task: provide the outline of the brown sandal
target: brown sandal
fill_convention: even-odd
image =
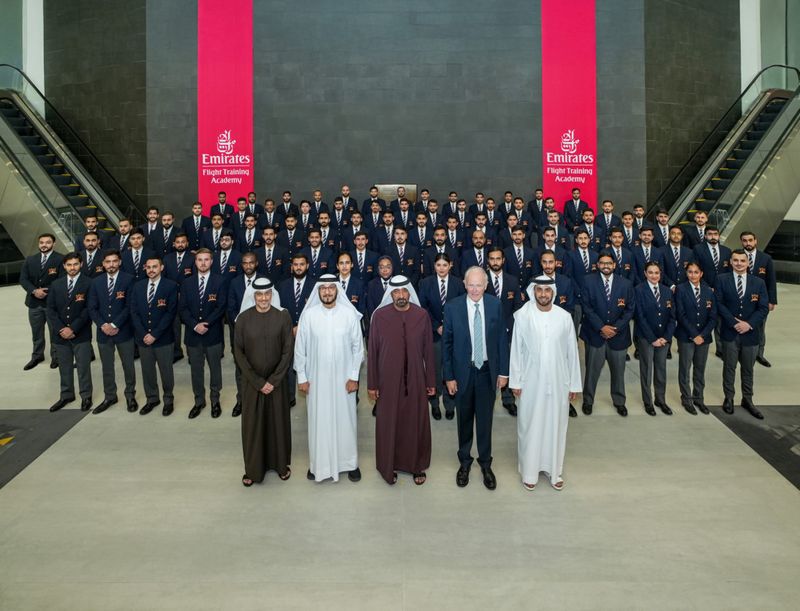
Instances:
[[[286,473],[282,474],[278,474],[279,478],[283,481],[285,481],[289,479],[291,475],[291,469],[287,467]]]
[[[242,478],[242,483],[245,487],[249,487],[253,485],[254,481],[246,476],[247,475],[243,475]]]
[[[425,473],[420,473],[416,474],[413,474],[413,480],[415,484],[419,486],[424,484],[426,480],[426,476],[427,477]]]

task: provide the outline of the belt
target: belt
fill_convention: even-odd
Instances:
[[[481,370],[487,367],[488,367],[488,361],[485,361],[479,366],[474,362],[471,363],[471,366],[477,370]]]

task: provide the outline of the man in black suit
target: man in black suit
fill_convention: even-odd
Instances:
[[[299,252],[306,246],[306,237],[304,232],[298,225],[298,218],[294,215],[289,215],[284,220],[284,229],[277,234],[276,239],[276,245],[286,249],[290,257]]]
[[[479,229],[471,231],[471,247],[465,247],[460,256],[460,275],[463,277],[469,268],[475,266],[483,268],[484,270],[488,269],[486,239],[485,233]]]
[[[264,212],[264,208],[259,204],[257,202],[257,194],[252,191],[248,193],[247,200],[247,209],[249,213],[254,215],[258,221]]]
[[[414,212],[427,212],[431,200],[430,197],[430,191],[426,188],[422,188],[420,191],[420,200],[415,203],[413,207]]]
[[[393,275],[393,265],[392,258],[387,255],[378,257],[376,264],[376,274],[367,285],[366,290],[366,315],[364,319],[367,335],[369,331],[369,322],[373,312],[377,309],[381,302],[389,282]],[[376,414],[373,409],[373,416]]]
[[[185,233],[179,233],[175,236],[174,245],[174,251],[166,256],[163,260],[163,276],[167,279],[176,283],[179,289],[185,280],[193,275],[195,271],[194,262],[194,253],[189,251],[189,240]],[[174,346],[173,363],[185,358],[182,346],[182,326],[180,317],[177,313],[173,317],[173,326]]]
[[[261,233],[256,226],[257,222],[256,217],[248,212],[245,218],[244,225],[235,236],[235,241],[240,253],[253,252],[261,248]]]
[[[404,275],[416,288],[420,273],[420,253],[416,247],[408,243],[407,236],[407,232],[405,228],[398,226],[394,230],[394,245],[385,253],[392,257],[394,273],[394,275]]]
[[[639,231],[636,225],[635,218],[632,212],[628,211],[624,211],[621,216],[623,234],[624,236],[624,247],[632,252],[635,247],[639,245]]]
[[[144,236],[141,230],[135,229],[131,231],[129,241],[130,247],[126,252],[122,253],[121,264],[122,271],[132,276],[135,280],[139,280],[145,277],[143,265],[147,258],[153,254],[151,250],[143,246],[144,242]]]
[[[625,242],[624,232],[621,226],[612,227],[609,237],[610,244],[608,250],[614,257],[616,264],[614,273],[627,279],[632,281],[634,266],[633,252],[624,246]],[[561,294],[559,289],[558,295]]]
[[[503,250],[505,258],[505,271],[509,273],[517,279],[520,289],[524,291],[533,275],[536,265],[536,256],[534,250],[525,244],[525,230],[521,227],[515,227],[512,231],[512,243]],[[510,219],[516,218],[512,215]]]
[[[281,301],[281,306],[288,311],[292,319],[293,335],[296,335],[300,317],[314,286],[314,280],[308,276],[309,261],[305,253],[299,252],[292,255],[291,264],[291,277],[285,279],[279,284],[278,291]],[[290,408],[296,404],[297,376],[292,366],[287,375],[287,382],[290,404]]]
[[[262,230],[262,247],[256,251],[259,275],[269,278],[275,285],[288,275],[289,271],[290,262],[288,250],[276,244],[276,233],[274,228],[270,226],[265,226]]]
[[[307,235],[309,245],[304,248],[301,252],[305,254],[309,262],[308,273],[309,278],[315,282],[321,275],[333,273],[336,261],[334,253],[322,244],[321,233],[318,228],[312,228]]]
[[[486,213],[486,198],[484,193],[480,192],[476,192],[474,198],[474,202],[469,206],[468,211],[471,217],[474,218],[477,213],[481,212]]]
[[[340,240],[337,231],[331,227],[330,213],[326,210],[323,210],[317,217],[317,227],[320,232],[321,242],[322,246],[329,249],[334,255],[338,255],[340,248]]]
[[[369,244],[373,249],[380,254],[387,254],[394,243],[395,216],[390,210],[386,210],[382,215],[383,220],[383,224],[374,229],[370,237]]]
[[[210,219],[202,215],[202,205],[199,201],[192,204],[192,214],[183,220],[181,228],[183,233],[187,236],[189,244],[189,249],[193,252],[201,247],[201,240],[203,233],[211,227],[211,223]]]
[[[707,226],[708,216],[706,212],[701,210],[699,210],[694,213],[694,225],[687,225],[684,231],[684,244],[688,247],[693,249],[705,241],[705,231]]]
[[[352,274],[359,279],[366,289],[369,283],[374,277],[377,272],[378,255],[374,252],[368,249],[368,235],[363,231],[359,231],[355,236],[353,240],[353,248],[349,251],[352,255],[354,264]]]
[[[341,186],[341,195],[343,200],[344,208],[350,212],[358,209],[358,202],[356,197],[351,194],[350,188],[347,184]]]
[[[256,215],[249,212],[248,207],[247,199],[243,197],[237,198],[237,207],[235,212],[231,217],[228,227],[233,231],[234,235],[238,236],[245,226],[245,221],[248,214],[252,214],[255,219]]]
[[[768,311],[772,312],[777,305],[777,290],[776,275],[772,257],[763,251],[757,249],[757,239],[754,233],[750,231],[740,233],[740,240],[748,258],[748,265],[749,273],[763,280],[767,289],[768,301]],[[759,328],[759,347],[756,361],[764,367],[771,367],[771,363],[765,358],[765,347],[766,343],[765,328],[767,316]]]
[[[568,200],[564,203],[563,214],[563,219],[565,227],[571,234],[582,221],[584,210],[590,209],[588,203],[581,199],[581,192],[579,188],[572,188],[572,199]]]
[[[323,195],[321,190],[317,189],[313,191],[311,205],[312,210],[318,219],[320,212],[329,212],[329,208],[327,203],[323,201]]]
[[[686,268],[688,264],[694,260],[694,254],[692,250],[683,245],[683,232],[680,226],[677,225],[670,228],[669,235],[669,242],[664,248],[664,277],[661,281],[669,286],[674,293],[678,285],[687,281]]]
[[[212,218],[214,214],[220,214],[223,219],[223,225],[228,228],[231,218],[235,211],[233,206],[227,202],[227,198],[225,190],[218,193],[218,200],[217,204],[213,205],[210,210],[210,215]]]
[[[643,204],[634,204],[633,208],[634,222],[637,230],[641,231],[643,227],[649,226],[653,226],[645,218],[646,210]]]
[[[553,230],[556,244],[566,249],[570,249],[572,245],[571,235],[567,230],[561,220],[561,215],[555,210],[548,211],[547,223],[541,228],[540,242],[545,240],[544,232],[549,228]],[[534,242],[530,241],[532,247]]]
[[[551,226],[546,226],[542,232],[541,240],[535,251],[536,255],[535,261],[539,261],[542,252],[549,251],[553,252],[556,259],[556,266],[559,273],[571,277],[570,258],[569,253],[571,252],[559,243],[556,236],[558,231],[565,231],[562,226],[555,227]],[[542,273],[542,269],[536,263],[533,275],[534,277]]]
[[[160,229],[154,232],[147,238],[146,243],[148,249],[160,258],[173,251],[173,246],[174,238],[178,231],[174,224],[174,214],[170,211],[165,211],[161,216],[161,225]]]
[[[281,228],[282,217],[277,211],[274,200],[267,198],[264,203],[263,212],[259,218],[258,216],[258,226],[262,229],[266,227],[271,227],[275,230],[276,234]]]
[[[656,223],[653,227],[653,242],[655,246],[663,250],[670,242],[669,232],[670,228],[669,223],[669,215],[667,211],[663,209],[659,209],[656,213]]]
[[[105,244],[105,248],[116,250],[121,253],[128,249],[129,246],[128,241],[130,233],[132,229],[132,224],[130,220],[126,218],[121,218],[118,223],[118,230],[116,234],[108,239]]]
[[[81,272],[81,257],[76,253],[70,253],[63,257],[63,265],[66,275],[56,280],[48,287],[46,312],[47,320],[53,332],[60,376],[60,397],[50,408],[51,412],[57,411],[75,400],[74,367],[77,363],[79,391],[81,396],[81,411],[90,409],[92,400],[91,355],[91,323],[88,307],[88,292],[92,281]]]
[[[146,221],[138,227],[145,239],[149,239],[151,235],[160,229],[160,212],[157,206],[149,206],[146,212]]]
[[[298,216],[300,212],[298,206],[292,202],[292,195],[291,191],[284,191],[282,195],[282,201],[276,211],[279,215],[283,217],[284,219],[290,215]]]
[[[390,210],[395,214],[395,218],[397,218],[399,214],[400,210],[400,203],[402,199],[406,198],[406,191],[404,186],[399,186],[396,191],[397,197],[391,201],[386,209]]]
[[[384,212],[391,212],[393,218],[394,214],[393,211],[387,207],[387,208],[382,209],[378,203],[373,201],[370,205],[370,209],[363,214],[363,219],[364,229],[370,233],[381,226],[383,224]],[[351,213],[351,218],[353,214]]]
[[[440,226],[433,231],[433,241],[432,245],[425,249],[422,258],[422,276],[426,277],[434,274],[436,255],[441,254],[447,254],[449,258],[449,263],[453,270],[458,269],[458,251],[449,244],[446,237],[446,230]]]
[[[22,368],[26,371],[32,369],[44,361],[45,337],[45,328],[47,320],[47,299],[49,288],[62,272],[62,255],[54,250],[56,239],[53,234],[45,233],[38,236],[38,245],[39,253],[31,256],[26,259],[20,272],[19,282],[26,294],[25,304],[28,309],[28,318],[31,330],[33,348],[30,361]],[[55,342],[54,331],[53,327],[48,327],[50,342],[51,368],[56,368],[58,364]]]
[[[601,207],[602,212],[597,216],[596,223],[599,221],[603,228],[606,236],[609,236],[612,228],[621,226],[622,224],[621,218],[614,213],[614,205],[612,200],[607,199],[602,202]]]
[[[415,224],[415,215],[412,209],[411,204],[407,198],[402,198],[399,203],[397,212],[394,217],[394,221],[395,225],[403,227],[407,229]]]
[[[441,211],[445,218],[450,217],[448,216],[456,215],[457,211],[458,193],[452,190],[448,195],[448,201],[444,203]]]
[[[229,281],[240,273],[241,254],[233,248],[233,236],[229,228],[223,230],[220,240],[220,250],[213,255],[213,262],[210,273],[220,276],[225,285],[224,290],[227,291],[227,285]],[[194,264],[197,265],[197,260]]]
[[[378,203],[380,207],[380,212],[386,208],[386,202],[378,196],[379,192],[378,187],[374,185],[369,188],[369,197],[363,201],[361,208],[362,215],[365,217],[369,214],[372,209],[372,203],[374,202]]]
[[[85,233],[83,239],[82,262],[82,271],[91,279],[92,279],[103,273],[103,265],[102,260],[103,256],[99,247],[99,237],[95,231]]]
[[[84,249],[84,244],[83,239],[87,233],[95,233],[98,238],[98,246],[102,251],[105,247],[105,240],[98,227],[98,218],[96,214],[92,213],[83,218],[84,227],[82,235],[77,236],[74,243],[75,247],[75,251],[81,253]]]
[[[446,237],[448,245],[459,253],[463,248],[465,239],[464,237],[465,233],[459,226],[457,216],[451,216],[447,218],[445,225],[446,231]],[[453,261],[456,270],[458,270],[458,263]]]
[[[215,253],[219,251],[220,247],[220,241],[222,233],[225,228],[223,215],[219,213],[215,213],[210,216],[211,227],[205,230],[202,234],[199,247],[207,249]]]
[[[703,272],[703,279],[711,286],[715,285],[717,275],[729,272],[730,268],[731,250],[723,245],[719,244],[719,231],[715,226],[705,225],[705,237],[703,242],[698,244],[693,250],[695,258],[700,265]],[[692,231],[691,227],[688,231]]]
[[[416,224],[408,229],[408,242],[422,252],[432,245],[433,241],[433,227],[429,226],[427,222],[427,213],[419,210],[416,214]]]

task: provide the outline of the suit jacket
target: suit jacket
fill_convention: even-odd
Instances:
[[[570,278],[560,273],[555,273],[556,291],[556,295],[554,303],[571,314],[573,313],[578,300],[574,284]]]
[[[416,247],[420,251],[424,251],[433,244],[433,228],[429,225],[423,228],[423,239],[420,241],[419,231],[419,227],[415,226],[409,229],[407,242]]]
[[[701,238],[696,225],[692,223],[682,225],[683,233],[683,244],[689,248],[694,249],[699,245],[704,243],[704,236]]]
[[[502,272],[502,283],[499,296],[496,294],[494,283],[494,275],[491,271],[488,273],[489,281],[486,292],[491,294],[498,298],[502,307],[504,325],[510,341],[513,330],[514,316],[514,312],[522,306],[526,296],[521,292],[519,283],[516,277],[508,273]]]
[[[368,243],[366,248],[372,252],[376,252],[371,247],[371,230],[367,230],[363,222],[358,230],[348,222],[341,227],[339,237],[341,245],[340,248],[341,251],[354,251],[355,247],[354,243],[355,235],[358,231],[364,231],[367,235]]]
[[[282,228],[282,221],[283,217],[275,210],[270,213],[265,210],[258,218],[257,226],[262,230],[266,227],[272,227],[276,233]]]
[[[633,252],[622,245],[619,250],[621,255],[618,258],[616,250],[612,247],[608,248],[614,257],[616,262],[614,273],[627,279],[633,281],[634,276],[634,259]]]
[[[178,311],[178,300],[179,288],[177,283],[166,278],[162,275],[154,295],[152,302],[148,303],[149,279],[145,279],[134,283],[131,289],[130,306],[130,316],[135,340],[137,345],[144,347],[144,336],[149,334],[157,339],[150,347],[162,347],[174,343],[174,321]]]
[[[447,244],[453,248],[460,253],[463,249],[465,239],[464,230],[459,228],[454,231],[455,242],[451,238],[451,234],[449,230],[446,231],[446,236]]]
[[[605,214],[601,211],[599,211],[595,219],[595,225],[601,225],[607,237],[610,234],[610,230],[614,227],[622,227],[622,222],[620,217],[612,213],[611,216],[610,221],[606,219]]]
[[[677,286],[687,280],[686,271],[687,265],[695,260],[693,251],[685,246],[679,246],[679,263],[676,262],[672,245],[670,244],[663,249],[664,257],[664,265],[662,282],[667,283],[671,286]]]
[[[181,319],[185,326],[184,341],[187,346],[212,346],[223,342],[223,321],[226,311],[227,287],[224,279],[219,275],[210,272],[207,280],[202,301],[199,294],[199,275],[195,274],[185,280],[180,289],[179,310]],[[209,330],[204,334],[198,334],[194,329],[200,322],[206,322]]]
[[[366,293],[366,313],[365,322],[368,328],[372,314],[379,305],[382,300],[385,291],[382,278],[376,274],[376,276],[367,284]]]
[[[444,322],[444,330],[442,340],[442,362],[443,376],[445,380],[456,380],[458,389],[457,397],[467,389],[472,363],[472,342],[468,314],[468,297],[466,294],[454,298],[445,305]],[[490,294],[483,295],[484,316],[484,345],[491,379],[495,380],[499,376],[508,376],[510,349],[507,332],[503,332],[506,326],[503,318],[502,307],[499,300]]]
[[[571,268],[569,254],[570,251],[556,243],[554,254],[556,261],[556,269],[558,274],[562,274],[571,277]],[[542,253],[545,249],[543,241],[535,250],[534,265],[535,263],[534,275],[537,276],[543,273],[540,262],[540,258]]]
[[[267,264],[266,251],[266,247],[262,245],[256,252],[258,265],[257,270],[257,275],[269,278],[275,285],[290,274],[290,260],[288,252],[284,247],[273,244],[271,261],[269,267]]]
[[[570,237],[571,233],[562,225],[558,225],[556,229],[556,237],[555,244],[564,248],[568,248],[570,244]],[[544,239],[543,232],[550,225],[546,223],[540,227],[539,244],[544,244]],[[531,236],[528,236],[528,242],[532,245]]]
[[[583,200],[579,200],[577,211],[575,206],[574,199],[569,199],[564,204],[562,218],[565,227],[570,233],[576,227],[583,222],[582,217],[584,211],[590,209],[588,203]]]
[[[488,269],[488,263],[487,259],[488,253],[488,248],[484,246],[483,251],[481,264],[479,265],[477,256],[473,247],[463,249],[459,258],[460,264],[460,271],[459,275],[463,278],[466,272],[470,267],[479,266],[486,270]]]
[[[89,292],[89,314],[97,329],[96,337],[98,344],[110,343],[117,344],[131,340],[133,336],[133,330],[130,320],[130,303],[131,291],[134,281],[132,276],[120,271],[117,275],[113,294],[109,299],[108,290],[108,275],[104,273],[95,278],[92,282]],[[118,329],[118,333],[112,337],[107,335],[99,328],[106,323],[111,323]]]
[[[391,233],[391,237],[387,236],[387,230],[385,226],[380,226],[373,230],[369,240],[368,247],[382,255],[388,254],[394,244],[394,227],[399,226],[395,224],[392,228]]]
[[[164,269],[161,275],[181,286],[185,279],[189,277],[195,272],[194,261],[194,255],[190,252],[186,251],[183,256],[180,267],[177,262],[178,254],[176,251],[170,253],[163,259]]]
[[[695,259],[700,266],[703,272],[703,280],[711,286],[715,286],[717,276],[731,271],[730,264],[731,250],[723,245],[718,244],[719,256],[718,266],[714,265],[713,257],[709,249],[709,245],[704,242],[696,246],[693,251]]]
[[[607,241],[607,237],[604,228],[596,223],[594,223],[589,226],[585,223],[581,223],[575,230],[582,229],[589,231],[591,228],[589,248],[598,253],[605,248]]]
[[[178,228],[174,226],[170,227],[166,239],[165,239],[163,226],[157,231],[152,233],[145,242],[145,247],[149,249],[161,258],[174,250],[173,242],[178,232]]]
[[[645,281],[645,267],[647,263],[645,259],[644,248],[642,244],[633,249],[634,266],[633,275],[634,285]],[[664,252],[651,244],[650,249],[650,262],[654,261],[658,263],[663,273],[665,267]]]
[[[365,286],[358,278],[351,273],[347,283],[346,295],[351,304],[363,315],[366,309]]]
[[[663,235],[661,226],[657,222],[653,227],[653,244],[662,249],[664,249],[669,243],[669,225],[666,231],[667,235],[666,240]]]
[[[431,322],[434,342],[439,342],[442,336],[437,329],[444,324],[444,306],[441,302],[440,287],[440,279],[435,273],[422,279],[419,284],[418,296],[420,301],[420,305],[428,312]],[[454,298],[465,293],[465,289],[462,281],[459,277],[449,274],[446,284],[446,292],[445,303]]]
[[[49,288],[53,282],[63,274],[63,255],[52,250],[43,269],[41,263],[41,253],[26,258],[20,273],[19,283],[26,292],[25,305],[29,308],[43,308],[47,306],[47,297],[40,299],[33,296],[33,291],[38,288]]]
[[[214,239],[214,231],[213,227],[210,227],[205,230],[201,236],[200,241],[200,247],[209,249],[213,252],[217,252],[220,250],[219,241],[215,246]],[[222,233],[222,228],[220,231],[220,238]]]
[[[359,265],[359,261],[358,252],[354,249],[350,249],[350,253],[353,259],[353,266],[351,274],[359,279],[365,288],[377,273],[378,255],[370,250],[365,250],[363,257],[363,271]]]
[[[382,214],[380,212],[377,216],[377,222],[371,212],[368,212],[363,215],[362,220],[363,230],[371,235],[374,230],[383,226]]]
[[[410,209],[405,212],[406,217],[404,220],[402,211],[398,210],[394,218],[394,223],[395,227],[404,227],[408,229],[416,225],[416,218],[415,214],[413,210]]]
[[[635,295],[633,285],[630,281],[618,276],[614,277],[612,281],[610,301],[606,299],[603,281],[600,273],[589,275],[585,280],[580,299],[583,314],[580,332],[580,337],[588,344],[595,347],[601,347],[607,344],[612,350],[626,350],[631,344],[630,323],[634,316],[635,310]],[[613,325],[618,333],[612,338],[607,340],[601,336],[600,329],[606,325]]]
[[[700,302],[698,306],[691,283],[685,282],[677,285],[675,296],[677,323],[675,335],[679,342],[691,342],[696,336],[702,336],[707,345],[713,342],[713,331],[716,326],[718,314],[716,297],[712,288],[704,282],[700,282]]]
[[[129,248],[129,236],[125,236],[125,240],[124,245],[122,242],[123,236],[119,234],[115,234],[107,239],[105,243],[104,248],[110,250],[115,250],[120,251],[120,253]]]
[[[292,319],[293,326],[297,326],[302,311],[314,287],[314,280],[307,275],[301,291],[299,302],[295,300],[294,284],[295,280],[292,276],[283,280],[278,286],[278,290],[281,301],[281,306],[288,311]]]
[[[81,273],[85,274],[92,279],[105,272],[102,264],[103,258],[103,252],[99,249],[97,249],[94,254],[91,267],[88,262],[88,254],[85,249],[81,253],[82,264]]]
[[[288,230],[284,229],[278,234],[275,240],[275,244],[287,250],[290,257],[299,252],[306,246],[306,239],[305,234],[298,226],[294,231],[291,242],[289,238]]]
[[[236,206],[229,204],[225,203],[224,210],[218,202],[212,206],[209,214],[209,218],[218,213],[222,214],[224,220],[223,224],[224,228],[229,226],[231,217],[236,211]]]
[[[340,251],[340,238],[338,232],[335,228],[328,226],[327,230],[320,226],[319,228],[322,233],[322,245],[329,249],[333,253],[334,257],[337,256]],[[336,262],[334,259],[334,268]]]
[[[189,243],[189,250],[193,251],[199,249],[201,246],[201,239],[204,232],[211,228],[211,222],[209,218],[201,215],[200,220],[199,230],[196,230],[193,214],[182,220],[181,231],[187,235]]]
[[[246,238],[246,228],[239,231],[236,235],[234,247],[242,254],[249,252],[254,252],[262,247],[262,242],[261,233],[258,228],[254,228],[253,230],[251,243],[248,245]]]
[[[582,255],[578,248],[567,253],[568,264],[567,271],[574,283],[579,296],[583,288],[587,276],[596,274],[597,270],[597,262],[599,257],[596,251],[589,248],[586,250],[589,261],[589,269],[587,272]]]
[[[366,219],[366,216],[371,213],[371,207],[372,199],[368,198],[363,200],[362,205],[360,210],[364,219]],[[381,212],[387,209],[387,205],[385,200],[381,198],[376,198],[376,200],[379,204],[381,208]]]
[[[139,280],[146,277],[144,270],[144,263],[146,262],[147,258],[153,256],[154,252],[150,250],[144,246],[141,248],[138,266],[135,265],[132,250],[128,250],[122,253],[120,270],[134,277],[134,280]]]
[[[669,287],[663,284],[659,284],[659,301],[655,300],[655,295],[650,286],[650,282],[643,282],[635,287],[636,304],[635,309],[635,336],[651,343],[662,337],[671,342],[676,326],[676,309],[674,297]]]
[[[211,269],[211,273],[215,275],[219,275],[226,284],[234,277],[238,276],[241,272],[241,254],[233,248],[231,248],[224,269],[220,267],[222,256],[222,251],[218,251],[214,255]]]
[[[716,277],[715,292],[717,299],[718,314],[721,321],[720,330],[721,341],[734,342],[738,336],[742,345],[749,346],[758,345],[760,337],[759,327],[766,318],[769,311],[768,307],[769,301],[766,286],[763,280],[751,274],[747,274],[746,279],[743,298],[739,297],[734,273],[721,273]],[[737,319],[745,321],[753,328],[741,335],[734,329]]]
[[[624,239],[623,246],[632,251],[638,246],[640,242],[638,230],[635,225],[629,230],[631,234],[629,238],[626,232],[626,228],[622,225]]]
[[[772,257],[763,251],[757,250],[755,256],[755,261],[751,273],[765,282],[769,301],[770,304],[777,304],[777,291],[776,274]]]
[[[392,258],[393,266],[393,274],[396,275],[400,274],[405,276],[411,281],[412,285],[416,286],[420,275],[421,260],[419,250],[414,246],[407,242],[404,246],[404,255],[401,261],[397,245],[393,245],[389,250],[387,254]]]
[[[72,295],[68,296],[66,275],[60,277],[49,286],[46,309],[46,318],[53,333],[52,337],[55,344],[66,345],[71,342],[77,344],[91,341],[91,321],[88,308],[88,294],[92,281],[85,274],[80,274],[73,288]],[[66,340],[60,337],[59,331],[68,326],[76,336],[71,340]]]
[[[496,244],[505,251],[509,247],[513,245],[512,232],[507,226],[497,231],[497,240]],[[529,241],[526,241],[526,246],[530,247]]]
[[[330,249],[320,246],[316,263],[312,260],[312,250],[309,245],[301,250],[307,257],[309,262],[308,275],[312,280],[315,280],[324,274],[335,273],[336,266],[334,260],[334,254]]]
[[[520,288],[523,289],[527,286],[531,279],[537,266],[536,262],[537,260],[534,250],[527,246],[522,246],[522,267],[520,267],[516,252],[516,246],[510,246],[504,250],[505,260],[505,271],[517,278]]]
[[[298,219],[297,228],[302,229],[305,234],[310,229],[317,227],[317,219],[316,214],[311,210],[306,217],[302,212],[298,215]]]
[[[246,287],[246,278],[243,273],[230,281],[228,285],[228,291],[226,303],[227,315],[227,320],[231,325],[235,321],[241,307]],[[253,280],[264,277],[256,271]]]
[[[298,205],[294,203],[290,202],[287,209],[286,204],[282,201],[276,204],[275,213],[281,217],[281,225],[284,226],[284,221],[286,217],[292,214],[299,217],[300,211]]]
[[[434,264],[436,255],[439,254],[438,246],[433,245],[425,249],[422,259],[422,276],[425,277],[435,274]],[[458,275],[459,267],[459,251],[453,248],[446,242],[444,249],[444,253],[450,257],[452,263],[451,274]]]
[[[240,231],[241,231],[245,228],[244,219],[238,210],[231,216],[230,222],[228,226],[234,233],[234,235],[239,235]],[[246,209],[243,214],[244,218],[249,214]],[[255,233],[260,237],[261,233],[259,229]],[[256,227],[258,227],[258,217],[257,220]]]

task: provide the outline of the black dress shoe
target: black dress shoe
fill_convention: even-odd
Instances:
[[[92,349],[90,360],[90,362],[94,362],[96,360],[96,356],[93,350]]]
[[[242,411],[242,407],[240,402],[237,402],[234,407],[232,411],[232,417],[238,417],[241,415]]]
[[[756,358],[756,361],[763,366],[769,368],[771,367],[771,363],[765,358],[760,356]]]
[[[50,369],[57,369],[59,365],[57,360],[52,360],[50,364]]]
[[[49,409],[52,413],[61,409],[66,405],[74,401],[75,397],[70,398],[62,398],[55,402]]]
[[[514,403],[511,403],[507,404],[503,404],[503,407],[507,410],[510,415],[516,417],[517,415],[517,408],[515,404]]]
[[[374,405],[372,409],[372,416],[375,417],[376,417],[376,411],[377,405]]]
[[[446,410],[445,413],[445,419],[450,420],[454,419],[455,415],[455,410]]]
[[[139,410],[140,415],[145,415],[149,414],[152,410],[160,404],[160,401],[148,402]]]
[[[313,473],[309,469],[307,472],[307,479],[312,481],[315,480],[315,477]]]
[[[434,405],[431,405],[431,411],[433,419],[437,420],[441,420],[442,416],[440,408],[438,404]]]
[[[188,416],[189,419],[193,419],[197,417],[205,407],[205,404],[201,404],[199,405],[194,405],[190,412]]]
[[[573,417],[577,417],[577,412],[574,406],[570,403],[569,406],[569,416],[575,418]]]
[[[667,354],[667,359],[669,360],[673,359],[671,350],[669,350]]]
[[[134,398],[127,400],[127,411],[131,413],[135,413],[139,408],[138,401]]]
[[[694,399],[693,403],[696,408],[703,414],[708,415],[710,412],[707,407],[704,403],[703,401],[695,400]]]
[[[469,467],[465,467],[461,466],[458,471],[456,478],[456,482],[459,487],[464,487],[468,485],[469,481],[469,471],[470,471]]]
[[[671,409],[666,403],[662,402],[656,402],[656,404],[665,415],[673,415],[673,411]]]
[[[94,415],[99,414],[104,412],[110,407],[114,405],[119,401],[116,397],[112,399],[106,399],[96,406],[92,412]]]
[[[211,406],[211,414],[212,418],[217,418],[221,416],[222,411],[221,406],[219,402],[214,402]]]
[[[742,408],[749,412],[751,415],[757,419],[761,420],[765,419],[761,411],[756,408],[750,399],[743,398],[741,404]]]
[[[626,362],[629,362],[631,359],[630,354],[627,354],[626,352],[625,358]]]
[[[348,479],[352,482],[357,482],[361,480],[361,473],[359,468],[355,468],[357,469],[348,472]]]
[[[639,358],[639,351],[635,349],[633,357],[638,360]]]
[[[647,414],[651,416],[656,416],[655,408],[651,405],[646,405],[645,404],[644,409]]]
[[[723,359],[723,355],[721,351],[716,351],[715,354],[716,357],[722,360]]]
[[[40,363],[44,361],[44,357],[39,357],[37,358],[31,359],[29,362],[24,365],[23,370],[26,371],[30,370],[37,366]]]
[[[487,489],[492,490],[496,489],[497,484],[495,476],[490,467],[482,468],[483,480],[484,485]]]
[[[582,412],[586,415],[591,415],[592,413],[592,405],[586,404],[584,403],[582,406]]]
[[[614,406],[617,411],[618,415],[625,417],[629,414],[628,413],[626,406],[623,405],[619,406]]]
[[[183,359],[184,359],[184,355],[182,354],[178,354],[180,355],[175,355],[173,358],[173,364],[178,362]]]
[[[81,411],[85,412],[90,410],[91,409],[92,399],[88,397],[81,400]]]
[[[162,410],[162,416],[168,416],[172,414],[174,410],[174,408],[173,404],[169,403],[165,403],[165,404]]]
[[[682,404],[684,408],[689,414],[693,415],[697,415],[697,412],[693,404],[688,402],[684,402],[686,403],[682,403]]]
[[[728,414],[733,414],[734,410],[733,400],[729,398],[725,398],[722,407],[724,412]]]
[[[290,408],[295,406],[296,404],[296,399],[291,399],[289,403]]]

